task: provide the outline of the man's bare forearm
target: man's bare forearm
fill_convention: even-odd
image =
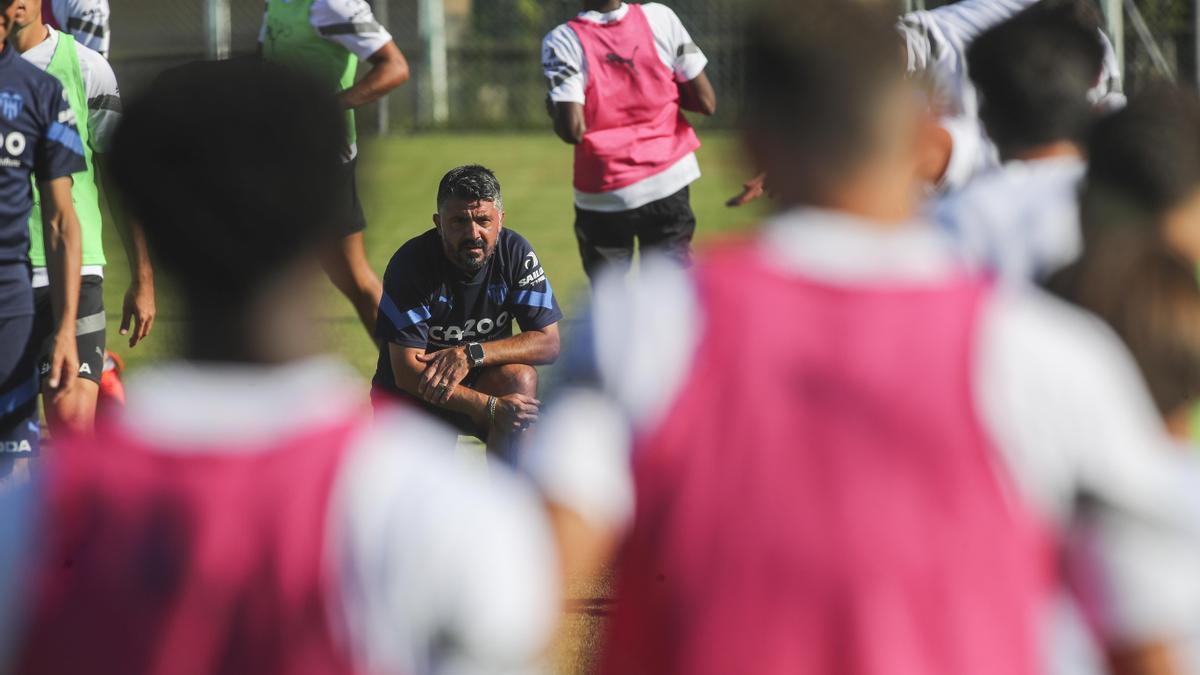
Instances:
[[[40,184],[39,189],[42,199],[43,238],[52,299],[59,326],[73,326],[77,312],[80,286],[80,271],[82,263],[80,226],[71,199],[71,179],[67,177]]]
[[[587,130],[582,104],[570,102],[558,102],[552,104],[552,112],[554,131],[566,144],[576,145],[581,143]]]
[[[153,283],[153,272],[143,230],[140,223],[127,219],[123,211],[113,198],[117,193],[113,185],[103,156],[95,155],[94,165],[104,192],[108,199],[109,212],[119,234],[129,267],[131,281],[136,284]]]
[[[560,350],[560,340],[556,323],[544,329],[523,332],[515,336],[482,344],[484,352],[484,367],[498,366],[512,364],[539,365],[549,365],[557,360]]]
[[[396,88],[404,84],[409,79],[409,66],[403,54],[393,42],[384,46],[368,59],[371,69],[363,79],[341,93],[339,99],[344,108],[353,109],[375,102]]]

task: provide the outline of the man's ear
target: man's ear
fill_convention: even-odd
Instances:
[[[502,208],[498,212],[498,219],[499,229],[503,229],[505,221],[505,212]]]
[[[441,229],[441,222],[439,213],[434,213],[432,216],[432,220],[436,228],[440,233]]]

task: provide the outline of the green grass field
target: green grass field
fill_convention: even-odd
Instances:
[[[357,175],[368,220],[367,251],[373,266],[380,275],[394,251],[404,242],[432,226],[431,219],[438,182],[445,171],[460,164],[481,163],[495,170],[502,183],[509,226],[530,240],[540,256],[567,316],[572,317],[586,286],[573,234],[573,211],[571,186],[572,150],[548,132],[544,134],[438,134],[389,137],[364,143]],[[745,173],[734,136],[707,132],[699,156],[704,177],[692,186],[692,203],[698,219],[698,238],[700,242],[747,227],[761,214],[751,209],[727,209],[722,202],[740,189]],[[106,303],[109,320],[109,344],[133,370],[169,356],[178,346],[178,310],[172,303],[166,282],[159,282],[158,318],[151,338],[131,350],[117,333],[121,304],[128,276],[123,250],[112,226],[106,229],[107,272]],[[373,372],[377,354],[350,307],[331,286],[324,301],[329,350],[339,354],[367,377]]]

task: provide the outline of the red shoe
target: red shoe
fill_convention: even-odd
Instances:
[[[120,357],[111,351],[106,352],[97,405],[97,414],[100,415],[123,408],[125,403],[125,394],[121,376],[124,369],[124,364]]]

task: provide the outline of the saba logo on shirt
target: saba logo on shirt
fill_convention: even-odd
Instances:
[[[20,115],[23,105],[23,99],[21,95],[14,91],[10,90],[2,90],[0,93],[0,116],[9,121],[13,121]]]

